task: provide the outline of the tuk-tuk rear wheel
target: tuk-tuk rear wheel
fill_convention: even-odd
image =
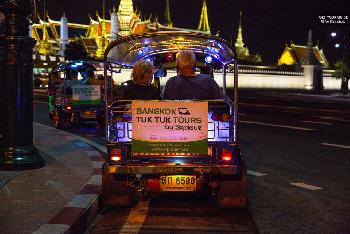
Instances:
[[[136,203],[138,199],[137,195],[127,184],[127,180],[125,179],[120,179],[116,178],[113,174],[108,173],[107,169],[105,164],[102,169],[103,170],[102,181],[102,196],[103,206],[112,207],[130,207]]]
[[[97,123],[98,121],[99,126],[101,129],[105,128],[105,115],[103,114],[99,114],[97,118]]]
[[[217,194],[217,203],[218,207],[223,208],[247,208],[248,195],[247,172],[247,168],[245,163],[242,159],[241,164],[241,176],[240,180],[235,180],[221,181],[219,182],[220,186],[220,188]]]
[[[71,116],[71,114],[69,113],[64,113],[57,110],[54,110],[53,115],[53,119],[54,127],[58,129],[68,129],[72,127]]]

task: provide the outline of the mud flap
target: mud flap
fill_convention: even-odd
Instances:
[[[114,207],[129,207],[133,205],[137,202],[137,195],[132,189],[128,187],[126,179],[119,179],[115,178],[113,174],[108,173],[107,168],[107,164],[104,164],[102,170],[103,168],[102,183],[102,200],[103,206]]]
[[[244,161],[241,161],[242,168],[241,166],[242,173],[241,178],[240,180],[235,180],[221,181],[219,182],[220,186],[220,188],[217,194],[217,203],[218,207],[223,208],[247,208],[248,192],[247,193],[248,188],[247,181],[247,170],[246,165]]]

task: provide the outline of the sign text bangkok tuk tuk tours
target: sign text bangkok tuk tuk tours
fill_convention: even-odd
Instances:
[[[154,85],[161,90],[161,83],[167,82],[163,77],[161,81],[158,76],[166,70],[174,73],[176,65],[175,58],[179,50],[185,50],[192,51],[196,57],[196,69],[209,68],[214,68],[222,71],[222,85],[225,98],[212,100],[121,100],[119,93],[105,91],[106,123],[106,141],[108,153],[108,157],[103,167],[102,185],[103,193],[103,202],[105,206],[130,206],[142,196],[155,194],[170,193],[182,193],[211,194],[219,207],[228,208],[247,208],[247,172],[246,165],[242,158],[238,141],[237,129],[238,125],[237,89],[238,79],[234,49],[229,43],[222,39],[212,36],[189,32],[158,32],[153,33],[123,37],[109,44],[105,52],[105,68],[104,72],[105,78],[112,64],[130,68],[140,59],[151,61],[158,70],[155,74]],[[226,92],[226,77],[225,68],[230,64],[236,68],[234,78],[234,89],[231,94]],[[110,86],[109,80],[105,79],[105,87]]]
[[[105,118],[103,104],[103,88],[104,84],[103,71],[103,63],[91,61],[71,61],[73,62],[62,63],[53,68],[49,76],[49,85],[48,89],[49,105],[49,118],[52,119],[55,127],[61,129],[67,129],[80,122],[86,120],[95,120],[99,122],[100,126],[104,126]],[[96,74],[100,71],[100,75]]]

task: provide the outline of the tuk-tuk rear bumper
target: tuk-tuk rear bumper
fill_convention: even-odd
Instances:
[[[191,174],[196,175],[210,175],[214,176],[225,175],[229,176],[232,175],[239,175],[241,171],[239,166],[233,165],[111,165],[105,164],[104,166],[105,172],[108,172],[108,174],[123,175],[129,175],[142,174],[143,176],[162,175],[187,174],[187,175]]]

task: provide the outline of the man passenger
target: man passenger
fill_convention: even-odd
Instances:
[[[184,50],[180,50],[176,57],[176,62],[178,71],[177,76],[170,78],[163,89],[163,99],[168,99],[172,100],[177,99],[202,99],[206,100],[219,99],[223,98],[223,95],[218,85],[215,81],[210,75],[206,74],[196,74],[195,71],[196,59],[194,53],[190,51]]]

